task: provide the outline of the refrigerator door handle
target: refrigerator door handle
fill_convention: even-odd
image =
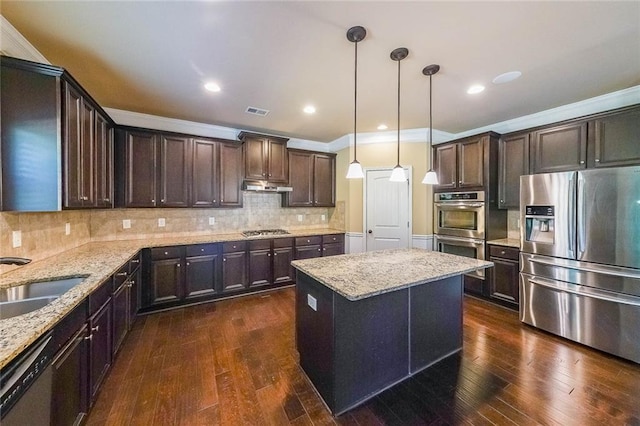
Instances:
[[[620,303],[635,306],[640,306],[640,298],[621,294],[611,294],[595,289],[583,286],[576,285],[577,289],[570,288],[566,285],[557,284],[553,282],[544,282],[537,279],[529,279],[530,283],[551,289],[555,291],[569,293],[581,296],[593,298],[614,303]]]
[[[581,258],[584,253],[586,244],[586,217],[585,194],[584,179],[578,179],[577,186],[578,186],[577,215],[577,242],[578,246],[577,249],[578,253],[576,257]]]
[[[640,279],[640,272],[622,270],[618,270],[622,268],[617,268],[602,266],[592,266],[592,267],[564,264],[535,257],[532,257],[528,260],[532,263],[537,263],[543,265],[588,272],[596,273],[604,275],[635,279]]]
[[[574,181],[573,179],[569,179],[568,192],[569,207],[567,211],[568,213],[567,224],[569,224],[568,229],[568,243],[569,257],[574,258],[576,257],[575,252],[576,237],[575,234],[576,227],[575,222],[575,213],[576,199]]]

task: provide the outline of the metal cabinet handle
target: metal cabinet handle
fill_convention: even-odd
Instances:
[[[186,266],[190,266],[190,262],[186,262]],[[179,265],[178,264],[178,266],[179,266]]]
[[[131,263],[138,264],[139,264],[140,260],[138,259],[133,259],[132,258]]]
[[[84,340],[88,340],[91,341],[92,339],[92,335],[90,335],[85,337],[84,336]]]
[[[277,253],[274,253],[274,256],[277,256]]]
[[[228,260],[225,258],[223,258],[223,262],[226,262]]]
[[[582,160],[581,159],[580,164],[584,164],[585,162],[586,161]]]
[[[321,251],[320,247],[318,250],[319,251]]]
[[[221,198],[221,202],[224,202],[223,198],[222,200]]]
[[[598,159],[597,157],[595,160],[596,163],[599,163],[600,161],[599,157]]]
[[[161,199],[161,203],[164,203],[165,201],[165,199]]]
[[[91,331],[97,331],[95,332],[99,331],[99,325],[95,327],[93,327],[92,326]]]
[[[155,199],[152,199],[151,202],[154,203],[155,203]]]
[[[262,173],[262,176],[265,176],[265,173]]]
[[[505,255],[506,253],[504,250],[500,252],[502,254],[500,255]]]
[[[214,203],[217,201],[214,199],[213,202]]]
[[[109,203],[110,201],[110,199],[109,198],[105,198],[104,200],[103,198],[103,201]]]
[[[204,252],[206,250],[203,248],[201,248],[201,252]]]
[[[266,255],[269,257],[272,255],[269,253]]]

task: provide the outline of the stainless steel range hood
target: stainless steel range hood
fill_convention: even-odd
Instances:
[[[249,180],[245,180],[242,186],[242,190],[246,191],[261,192],[281,193],[288,192],[292,192],[293,188],[289,186],[279,186],[279,184],[271,183],[267,181]]]

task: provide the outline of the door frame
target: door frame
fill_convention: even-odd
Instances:
[[[367,228],[368,230],[367,221],[367,173],[370,171],[392,171],[394,167],[365,167],[363,170],[365,176],[363,180],[363,247],[364,251],[367,252]],[[408,249],[412,247],[412,232],[413,228],[412,213],[413,206],[412,205],[413,181],[412,176],[413,172],[413,168],[410,164],[409,166],[403,166],[408,177],[408,220],[409,224],[407,230]]]

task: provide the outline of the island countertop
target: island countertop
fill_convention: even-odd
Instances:
[[[292,261],[292,265],[349,300],[354,301],[384,293],[467,273],[493,266],[491,262],[421,249],[404,249],[385,250]]]

